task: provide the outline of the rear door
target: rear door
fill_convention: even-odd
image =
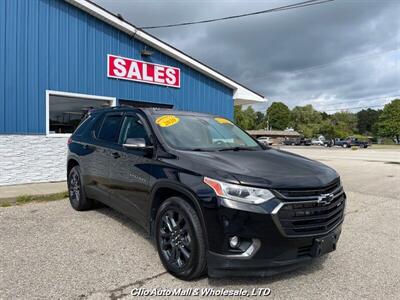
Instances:
[[[109,196],[110,176],[110,162],[113,154],[118,146],[119,133],[124,114],[121,111],[116,113],[109,113],[105,115],[102,121],[92,133],[93,137],[93,142],[86,146],[91,148],[90,155],[89,157],[85,158],[86,171],[87,175],[86,186],[88,197],[93,198],[102,202],[109,204],[110,200]]]
[[[145,217],[147,213],[149,203],[148,202],[150,191],[149,183],[153,159],[153,150],[126,149],[122,146],[128,138],[141,138],[145,139],[147,145],[152,145],[149,128],[147,126],[145,119],[134,112],[128,112],[124,117],[120,133],[118,149],[112,159],[110,165],[110,197],[112,202],[118,203],[124,211],[126,213],[140,224],[145,226],[146,222]]]

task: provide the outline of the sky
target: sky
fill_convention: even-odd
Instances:
[[[150,33],[248,87],[262,94],[268,99],[268,103],[253,105],[256,110],[263,111],[274,101],[281,101],[290,107],[312,104],[316,109],[330,113],[340,110],[356,111],[369,106],[376,109],[400,95],[400,0],[336,0],[332,2],[290,10],[212,23],[170,28],[150,29]],[[126,20],[139,27],[152,26],[222,17],[268,9],[299,2],[304,0],[252,0],[244,1],[232,0],[204,1],[188,0],[95,0],[93,1],[114,13],[120,13]]]

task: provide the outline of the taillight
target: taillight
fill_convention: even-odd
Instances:
[[[69,137],[67,143],[67,145],[70,145],[72,142],[72,137]]]

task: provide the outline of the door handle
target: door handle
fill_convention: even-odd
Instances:
[[[116,159],[120,158],[121,157],[119,153],[118,152],[115,152],[111,153],[112,157]]]
[[[96,147],[94,146],[92,146],[88,144],[83,144],[83,149],[87,150],[88,149],[96,149]]]

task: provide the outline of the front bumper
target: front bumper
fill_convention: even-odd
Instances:
[[[314,239],[302,239],[295,242],[284,250],[282,246],[278,247],[284,251],[268,258],[266,258],[268,251],[266,246],[261,247],[252,257],[241,257],[234,255],[224,255],[209,251],[207,256],[208,270],[209,276],[214,278],[230,276],[230,277],[243,276],[270,276],[285,272],[291,271],[310,262],[316,257],[312,254],[314,246]],[[338,240],[341,232],[341,225],[332,231],[328,236],[335,235],[336,241]],[[302,245],[306,242],[310,246],[296,247],[295,244]],[[274,249],[273,244],[269,248]],[[303,249],[310,248],[306,251]]]
[[[331,228],[321,233],[296,236],[287,236],[277,221],[277,208],[282,205],[280,200],[270,201],[261,206],[231,207],[222,201],[218,207],[207,209],[204,215],[207,228],[209,247],[207,259],[209,277],[238,276],[268,276],[292,270],[300,266],[308,263],[316,256],[315,252],[316,240],[329,235],[335,238],[335,246],[340,235],[343,218]],[[232,251],[229,246],[229,238],[235,235],[246,240],[257,241],[258,245],[246,255]],[[343,194],[343,206],[345,197]]]

